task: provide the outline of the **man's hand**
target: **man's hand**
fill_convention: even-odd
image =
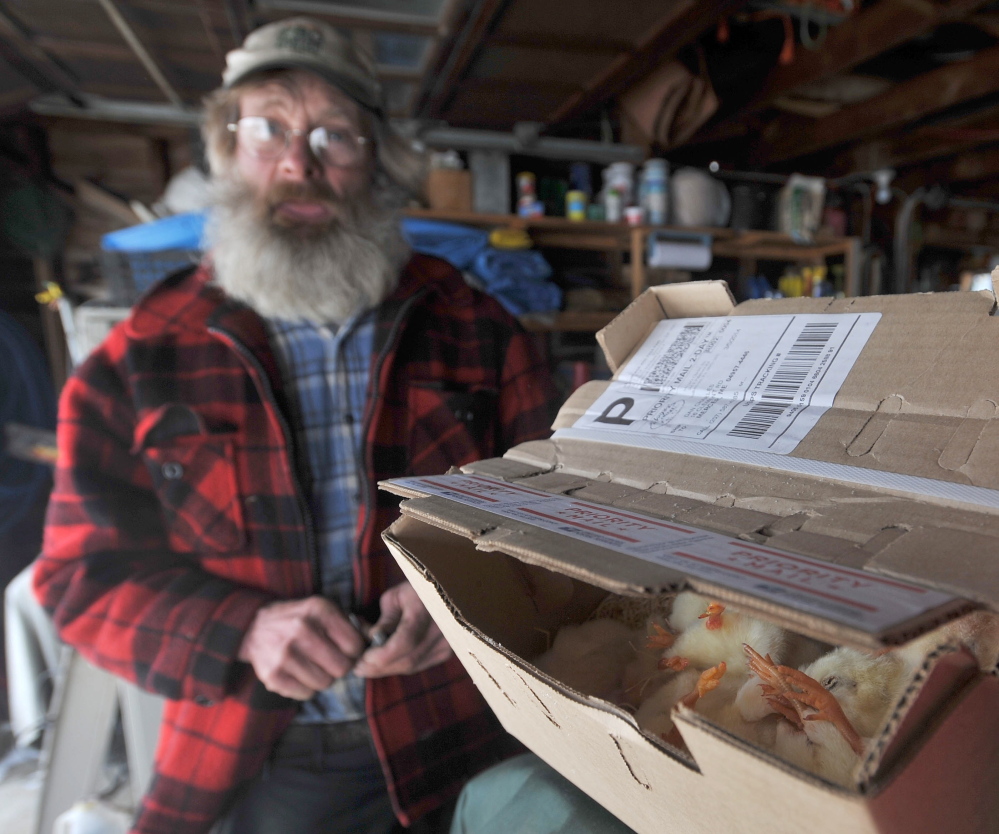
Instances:
[[[283,696],[305,701],[350,671],[364,650],[365,640],[332,602],[317,595],[301,600],[271,603],[259,609],[242,641],[238,655],[239,660],[249,663],[267,689]]]
[[[368,649],[357,663],[353,670],[357,676],[371,678],[415,673],[439,664],[452,654],[451,648],[423,605],[410,583],[403,583],[387,590],[380,599],[380,619],[371,627],[370,634],[379,632],[390,635],[383,646]]]

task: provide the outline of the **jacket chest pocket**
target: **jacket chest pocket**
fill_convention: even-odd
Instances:
[[[408,425],[411,474],[441,474],[451,467],[494,455],[497,395],[492,389],[470,389],[433,383],[412,383],[408,393]]]
[[[238,549],[245,541],[244,522],[236,476],[235,457],[235,435],[231,433],[216,434],[201,432],[162,437],[163,432],[152,432],[142,442],[141,450],[162,508],[172,548],[184,552],[230,552]]]

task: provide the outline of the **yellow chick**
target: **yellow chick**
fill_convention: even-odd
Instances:
[[[908,664],[894,652],[869,653],[841,646],[799,670],[780,665],[748,648],[746,653],[750,669],[757,676],[768,704],[786,720],[778,723],[773,743],[774,752],[782,758],[837,784],[851,786],[859,757],[863,753],[866,741],[880,729],[908,679]]]
[[[594,619],[575,625],[566,625],[559,630],[550,649],[534,660],[535,667],[581,693],[617,703],[621,699],[625,669],[635,656],[635,647],[645,642],[644,630],[636,631],[614,619]]]
[[[741,645],[747,643],[763,654],[782,659],[788,645],[788,631],[776,625],[725,607],[693,592],[686,591],[677,596],[670,617],[670,626],[679,633],[672,646],[664,652],[661,663],[664,667],[679,671],[690,665],[696,669],[703,670],[724,662],[730,675],[744,677],[747,673],[746,657]]]
[[[658,665],[663,652],[673,645],[676,636],[665,627],[665,620],[657,615],[651,615],[646,621],[643,640],[634,646],[634,653],[624,672],[622,687],[622,701],[618,703],[636,708],[673,675],[671,670],[661,670]]]
[[[958,643],[967,647],[978,660],[980,668],[984,671],[994,670],[999,662],[999,615],[989,611],[975,611],[950,622],[908,643],[893,650],[901,656],[914,671],[921,666],[927,655],[939,646],[948,643]]]

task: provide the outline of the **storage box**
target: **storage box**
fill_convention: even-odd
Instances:
[[[172,273],[197,264],[203,255],[199,250],[170,249],[155,251],[101,251],[99,256],[101,273],[108,285],[110,300],[118,304],[132,304],[154,284]]]
[[[852,785],[834,785],[744,740],[691,709],[679,708],[673,716],[687,752],[641,731],[629,711],[577,691],[532,664],[560,625],[584,621],[608,592],[641,598],[689,587],[799,632],[833,643],[872,648],[902,643],[973,608],[999,610],[999,367],[999,330],[993,293],[747,302],[736,307],[723,283],[701,282],[651,288],[598,335],[618,384],[633,367],[628,360],[661,336],[653,328],[662,320],[703,316],[714,342],[689,334],[668,345],[640,383],[659,376],[660,392],[605,390],[607,382],[587,383],[560,411],[553,440],[531,442],[448,475],[388,481],[383,487],[404,497],[401,519],[384,535],[398,561],[505,728],[640,834],[665,831],[814,832],[996,832],[999,823],[999,679],[957,645],[942,646],[927,658],[860,759]],[[672,382],[721,362],[725,352],[756,357],[747,316],[831,314],[850,331],[839,344],[823,327],[818,349],[799,330],[788,350],[778,343],[758,370],[762,382],[710,431],[734,425],[735,445],[701,441],[695,428],[677,439],[677,415],[711,410]],[[792,385],[787,411],[754,439],[765,443],[774,425],[782,435],[761,452],[746,430],[748,412],[771,402],[779,381]],[[642,435],[634,429],[645,393],[656,401],[645,414],[661,433]],[[831,407],[805,408],[826,382],[837,390]],[[735,369],[701,380],[716,394],[741,372]],[[788,362],[806,347],[807,368],[788,377]],[[717,357],[698,367],[696,351]],[[826,351],[851,355],[845,365]]]
[[[112,305],[96,301],[88,301],[74,309],[74,319],[78,346],[83,356],[87,356],[103,342],[115,325],[127,318],[131,311],[131,307]]]
[[[472,208],[472,181],[471,172],[467,170],[443,169],[430,169],[428,174],[426,189],[429,207],[434,210],[470,212]]]

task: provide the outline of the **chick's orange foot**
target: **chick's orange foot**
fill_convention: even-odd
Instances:
[[[657,623],[651,623],[652,633],[647,636],[646,648],[653,649],[666,649],[671,648],[676,639],[675,635]]]

